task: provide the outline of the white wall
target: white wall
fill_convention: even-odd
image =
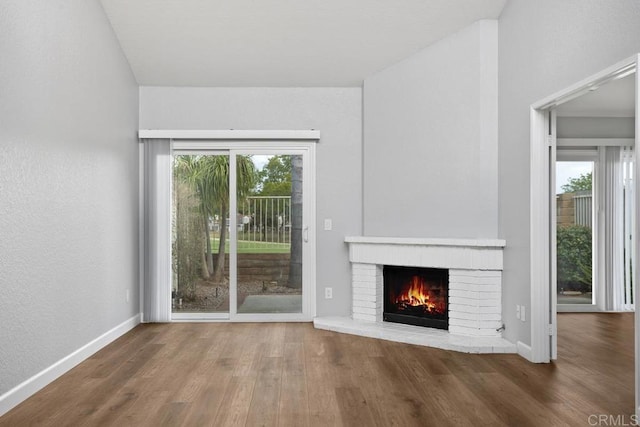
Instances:
[[[350,268],[344,236],[361,234],[362,202],[362,149],[361,122],[362,100],[360,88],[195,88],[141,87],[140,92],[140,129],[241,129],[245,130],[294,129],[316,129],[321,131],[321,139],[317,146],[317,281],[317,316],[350,315],[351,298],[350,289]],[[333,219],[333,231],[324,231],[322,225],[325,218]],[[324,287],[333,287],[333,300],[324,299]]]
[[[98,1],[3,0],[0,9],[0,171],[0,394],[4,393],[138,313],[138,234],[137,85]],[[126,302],[126,290],[131,292],[130,302]]]
[[[364,89],[364,233],[373,236],[468,238],[496,238],[498,232],[497,136],[497,20],[480,21],[430,46],[413,56],[366,79]]]
[[[614,64],[640,51],[640,2],[633,0],[606,1],[596,0],[575,0],[558,2],[553,0],[511,0],[506,4],[499,21],[499,195],[500,237],[506,239],[503,306],[503,313],[507,327],[504,335],[511,340],[530,344],[530,323],[515,321],[515,304],[530,308],[529,211],[537,208],[529,204],[530,166],[530,116],[529,107],[533,103]]]

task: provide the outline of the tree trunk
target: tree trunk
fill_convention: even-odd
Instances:
[[[214,281],[217,283],[222,283],[224,279],[225,263],[225,249],[226,243],[227,225],[226,214],[227,210],[226,206],[222,206],[221,212],[220,227],[220,239],[219,244],[218,255],[216,265],[214,272]]]
[[[207,257],[205,253],[202,253],[202,269],[201,267],[202,272],[201,274],[203,279],[205,279],[205,280],[210,278],[210,274],[207,265]]]
[[[204,224],[204,230],[206,249],[206,259],[204,264],[206,267],[206,276],[204,273],[205,268],[203,268],[203,278],[208,279],[213,272],[213,261],[211,249],[211,238],[208,223],[209,217],[206,211],[203,216]]]
[[[303,167],[302,156],[291,156],[291,231],[290,258],[290,265],[288,282],[288,286],[294,288],[302,288],[302,257],[303,197],[303,181],[302,183]]]

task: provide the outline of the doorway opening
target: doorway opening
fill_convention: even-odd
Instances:
[[[612,204],[606,204],[602,201],[611,196],[612,190],[606,184],[615,174],[605,171],[607,160],[620,159],[620,152],[635,145],[636,124],[634,119],[637,101],[636,92],[636,65],[639,59],[635,56],[531,106],[531,206],[536,208],[531,210],[531,352],[528,358],[535,362],[548,362],[557,357],[557,309],[558,305],[556,240],[557,236],[556,165],[558,152],[588,150],[597,150],[593,174],[602,178],[594,183],[592,201],[593,241],[592,276],[594,284],[592,302],[603,304],[612,299],[610,293],[603,292],[611,287],[597,286],[605,281],[605,273],[611,273],[611,269],[602,268],[605,258],[614,251],[605,251],[606,240],[603,236],[622,235],[609,229],[615,223],[610,212],[605,212]],[[614,126],[603,126],[605,122],[614,122],[625,119],[629,124],[630,135],[615,134],[622,128],[617,122]],[[618,112],[626,109],[630,111],[632,117],[620,117]],[[634,252],[630,254],[632,259],[637,249],[637,239],[629,245]],[[629,219],[636,224],[638,215],[635,208]],[[637,269],[631,269],[632,282],[637,282]],[[637,191],[630,199],[637,205]],[[634,176],[636,167],[635,163],[629,168]],[[581,311],[587,306],[595,306],[591,304],[582,304]],[[614,106],[602,112],[605,105]],[[610,220],[605,221],[605,213]],[[635,160],[635,153],[630,157]]]

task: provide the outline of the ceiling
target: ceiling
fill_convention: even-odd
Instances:
[[[581,96],[558,106],[556,114],[560,117],[635,117],[635,73],[626,77],[608,82]]]
[[[140,85],[236,87],[321,87],[360,86],[365,78],[480,19],[497,19],[507,0],[210,0],[100,0]]]

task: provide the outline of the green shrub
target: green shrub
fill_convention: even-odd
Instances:
[[[589,227],[578,225],[564,226],[557,228],[557,274],[558,288],[566,290],[578,290],[584,292],[591,291],[592,283],[592,231]]]

